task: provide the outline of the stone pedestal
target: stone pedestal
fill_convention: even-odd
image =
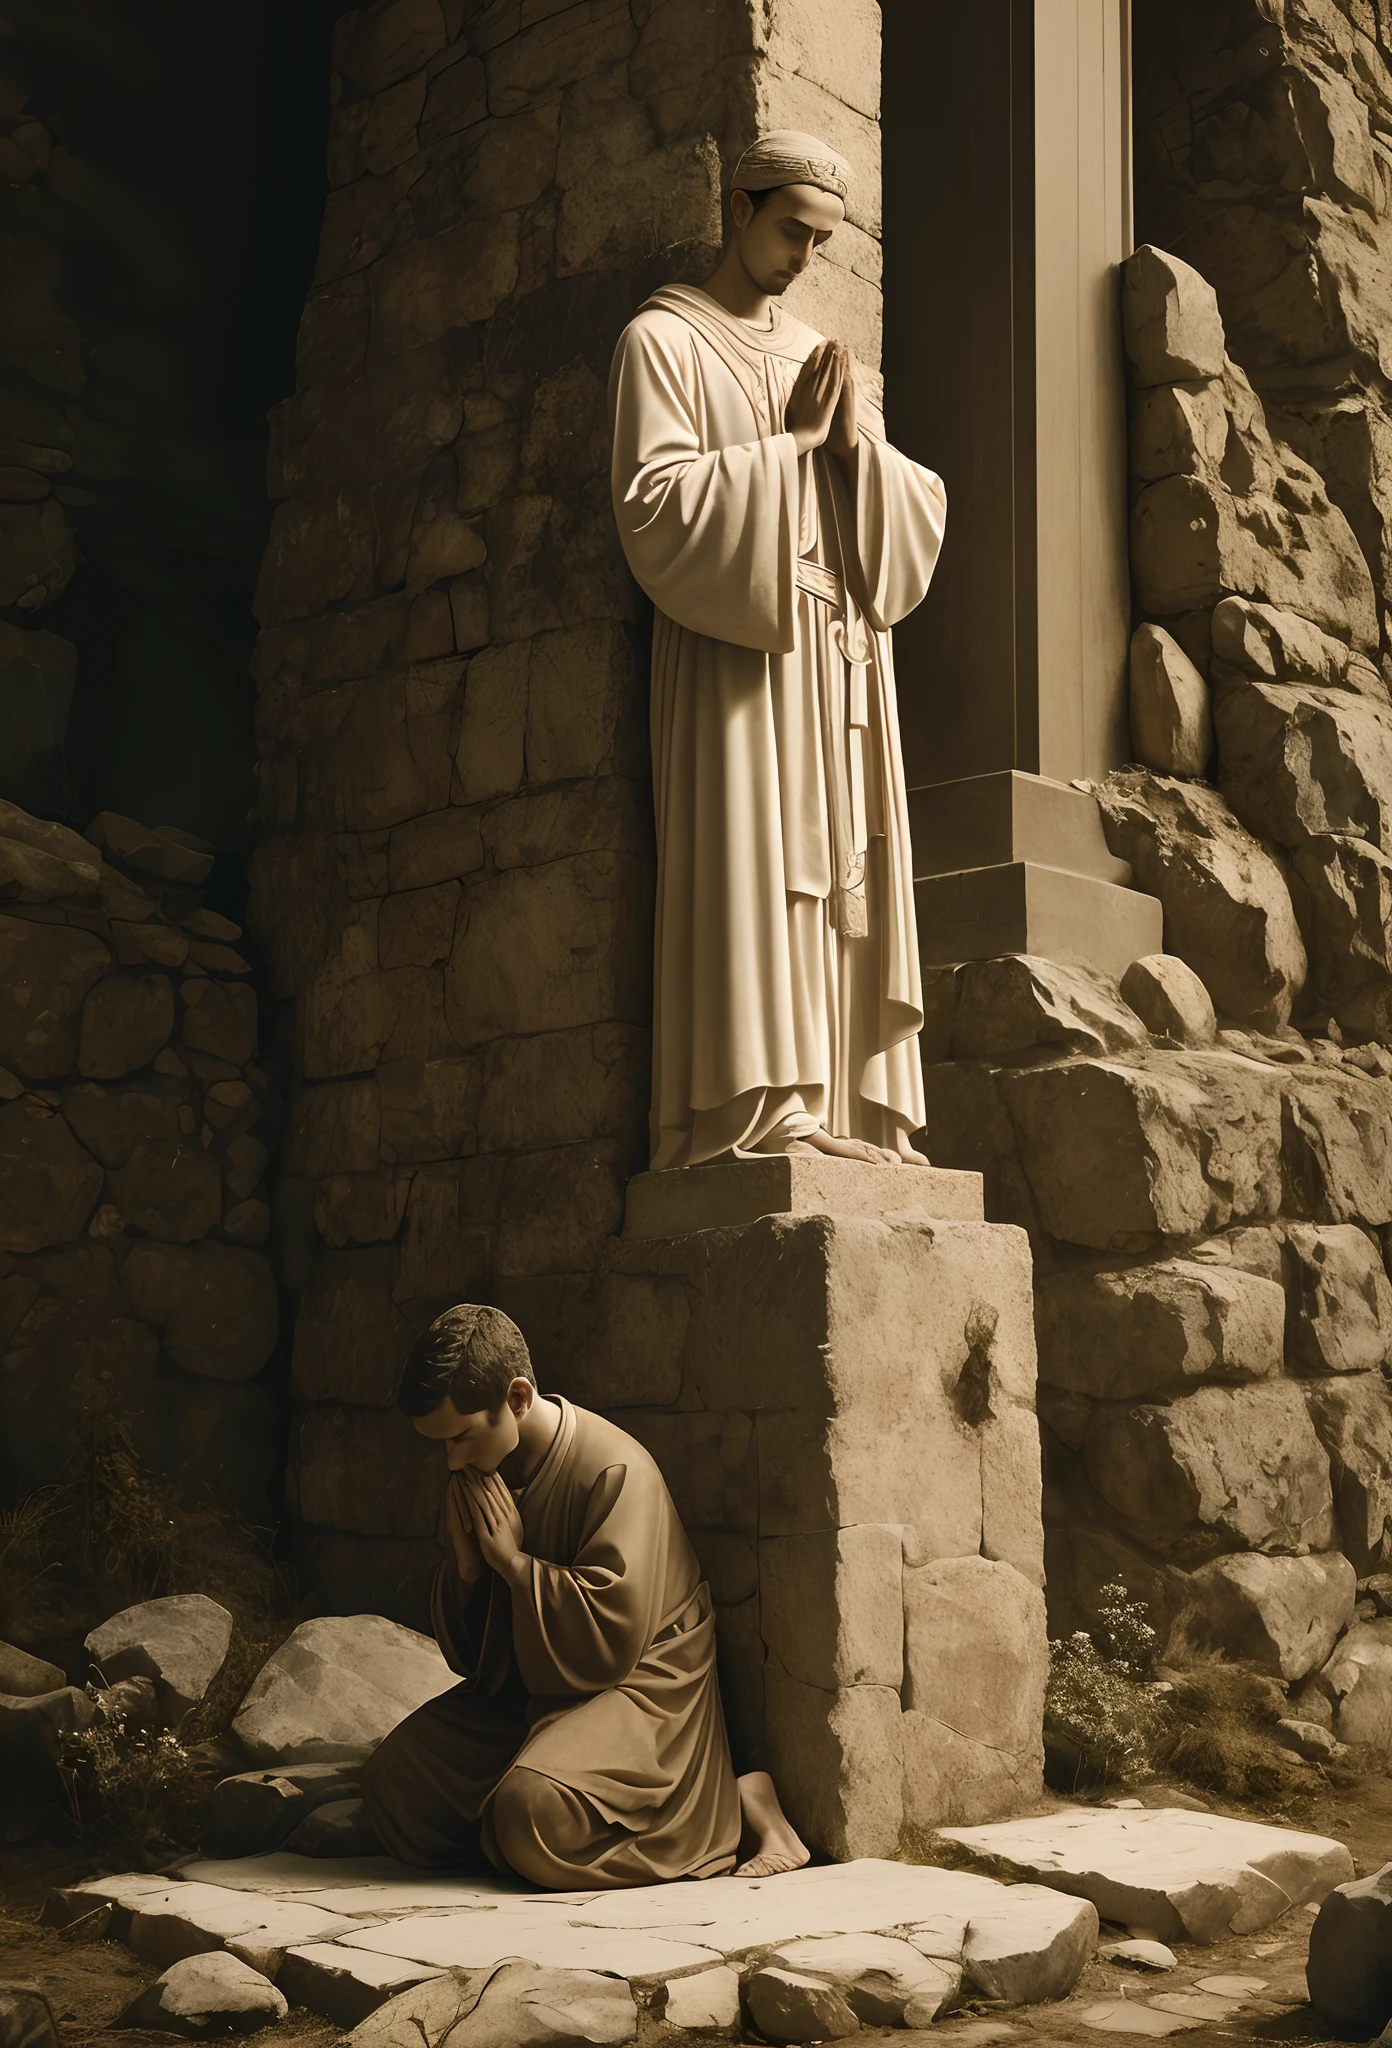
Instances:
[[[628,1226],[601,1285],[601,1330],[582,1394],[642,1441],[661,1465],[712,1586],[719,1622],[723,1688],[739,1767],[770,1767],[794,1822],[816,1848],[839,1858],[910,1851],[926,1830],[947,1820],[996,1816],[1040,1795],[1041,1718],[1046,1662],[1030,1254],[1023,1230],[981,1223],[981,1184],[976,1174],[866,1167],[834,1160],[766,1160],[640,1176],[630,1187]]]
[[[713,1228],[726,1228],[775,1214],[881,1217],[904,1209],[945,1221],[981,1222],[984,1215],[981,1175],[938,1167],[897,1169],[822,1156],[786,1155],[726,1160],[674,1171],[647,1172],[634,1177],[627,1189],[624,1229],[625,1239],[667,1238]]]

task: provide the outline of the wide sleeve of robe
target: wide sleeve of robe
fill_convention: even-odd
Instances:
[[[797,643],[795,570],[801,506],[796,439],[786,432],[703,451],[695,336],[639,319],[622,335],[611,371],[610,406],[613,428],[612,495],[621,542],[635,578],[657,607],[678,624],[703,636],[770,653],[791,652]]]
[[[590,1484],[573,1563],[560,1566],[532,1556],[528,1573],[512,1591],[513,1648],[528,1693],[548,1697],[596,1694],[621,1684],[631,1674],[669,1617],[662,1611],[669,1575],[670,1506],[657,1468],[638,1461],[607,1466]],[[694,1572],[684,1600],[697,1588]]]
[[[506,1590],[497,1574],[487,1569],[479,1581],[469,1585],[461,1580],[450,1557],[438,1564],[431,1590],[431,1620],[434,1637],[449,1667],[480,1697],[493,1697],[504,1689],[512,1675],[511,1612]]]
[[[855,479],[856,552],[862,587],[859,597],[875,630],[885,632],[917,607],[927,592],[942,544],[946,515],[946,490],[939,476],[911,460],[884,440],[882,422],[872,415],[859,435]]]

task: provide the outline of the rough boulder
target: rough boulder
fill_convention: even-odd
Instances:
[[[1307,959],[1286,880],[1274,857],[1240,822],[1217,792],[1204,785],[1126,770],[1112,775],[1097,791],[1111,853],[1131,864],[1136,886],[1160,898],[1164,911],[1166,949],[1186,962],[1202,980],[1222,1017],[1265,1030],[1287,1023],[1306,975]]]
[[[458,1682],[433,1640],[377,1615],[317,1618],[301,1624],[268,1660],[249,1689],[232,1727],[251,1755],[260,1762],[323,1763],[361,1760],[409,1713]]]

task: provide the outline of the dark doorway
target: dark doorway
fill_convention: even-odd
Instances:
[[[950,518],[941,569],[924,603],[895,633],[907,778],[911,785],[950,781],[1006,766],[1039,767],[1033,650],[1016,642],[1033,617],[1033,596],[1017,587],[1033,564],[1033,118],[1034,50],[1032,0],[885,0],[883,78],[886,407],[890,437],[909,454],[945,477]]]
[[[65,587],[38,603],[21,599],[1,612],[37,659],[76,669],[70,708],[51,677],[31,704],[35,660],[6,673],[0,795],[81,824],[102,808],[179,826],[235,851],[245,848],[252,765],[251,600],[269,518],[264,483],[268,409],[293,390],[295,333],[314,261],[324,197],[331,31],[341,0],[19,0],[6,11],[15,33],[0,48],[0,89],[15,181],[0,200],[0,301],[0,426],[7,464],[50,457],[52,496],[71,530],[77,558]],[[37,758],[32,733],[45,718],[54,746]]]

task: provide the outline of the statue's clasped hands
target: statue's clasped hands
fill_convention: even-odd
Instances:
[[[849,346],[832,338],[819,343],[803,364],[785,406],[784,426],[795,438],[799,457],[822,444],[838,456],[850,456],[858,442],[856,413],[854,359]]]

